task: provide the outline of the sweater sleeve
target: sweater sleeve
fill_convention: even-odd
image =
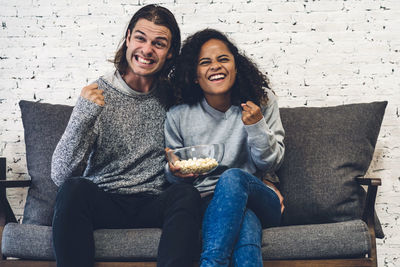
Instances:
[[[59,186],[67,179],[72,177],[81,175],[81,170],[80,166],[87,157],[91,150],[97,136],[97,119],[103,108],[93,102],[81,97],[80,96],[73,110],[67,126],[52,156],[51,177],[55,184]]]
[[[165,134],[165,141],[166,147],[173,149],[182,148],[184,145],[182,136],[180,131],[179,120],[175,118],[180,115],[178,109],[173,109],[168,111],[166,117],[164,130]],[[165,166],[165,176],[167,180],[171,183],[192,183],[193,179],[182,178],[174,175],[170,170],[168,163]]]
[[[248,142],[252,159],[259,170],[266,171],[273,171],[279,168],[282,162],[285,148],[283,141],[285,133],[282,124],[280,116],[279,109],[275,96],[269,98],[267,106],[262,108],[264,118],[258,122],[252,125],[245,125],[245,128],[248,134]]]

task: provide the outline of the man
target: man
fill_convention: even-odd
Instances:
[[[180,31],[173,14],[165,8],[155,5],[149,5],[140,9],[132,18],[128,26],[124,40],[114,59],[116,70],[113,74],[100,77],[95,84],[83,88],[66,129],[53,155],[52,164],[52,179],[60,187],[57,196],[53,224],[53,240],[57,266],[94,266],[94,249],[93,230],[101,228],[129,228],[162,227],[162,234],[158,250],[158,266],[190,266],[196,249],[200,220],[200,194],[195,188],[187,184],[173,185],[169,187],[164,177],[164,144],[163,125],[169,97],[167,78],[180,48]]]

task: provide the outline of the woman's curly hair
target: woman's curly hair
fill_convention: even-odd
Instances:
[[[225,34],[213,29],[205,29],[190,36],[184,41],[180,55],[170,77],[174,88],[175,97],[178,103],[194,104],[201,101],[203,97],[203,92],[199,84],[195,82],[197,75],[198,57],[203,44],[212,39],[216,39],[225,43],[234,57],[237,71],[236,79],[231,91],[231,101],[233,105],[239,105],[249,100],[258,105],[265,104],[268,100],[266,88],[270,88],[268,79],[248,57],[241,53],[238,49],[228,38]]]

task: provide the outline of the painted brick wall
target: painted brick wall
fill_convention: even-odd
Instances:
[[[378,260],[380,266],[400,266],[400,170],[400,68],[400,1],[395,0],[187,0],[166,0],[158,2],[175,13],[184,37],[200,28],[211,27],[227,32],[248,55],[256,60],[262,70],[268,73],[275,90],[280,97],[280,107],[309,106],[324,106],[383,100],[389,101],[373,161],[368,174],[371,177],[380,177],[384,180],[377,199],[377,211],[383,224],[386,236],[383,240],[378,240]],[[74,105],[82,87],[89,83],[105,72],[112,70],[112,64],[107,62],[116,49],[131,15],[142,6],[157,1],[97,0],[68,0],[60,1],[38,0],[0,0],[0,155],[8,158],[7,178],[27,179],[23,133],[18,103],[21,99]],[[9,189],[8,194],[15,212],[21,219],[26,191]]]

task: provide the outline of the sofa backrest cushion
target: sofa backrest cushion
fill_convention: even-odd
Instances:
[[[286,134],[284,142],[286,147],[284,161],[278,172],[281,184],[280,189],[285,199],[285,210],[282,220],[283,225],[292,225],[337,222],[361,218],[365,195],[365,190],[356,182],[355,178],[366,174],[373,156],[376,143],[387,102],[372,102],[374,103],[351,104],[332,107],[308,107],[284,108],[280,109],[282,121]],[[379,221],[376,220],[377,237],[384,236]]]
[[[54,204],[57,191],[57,187],[51,179],[51,160],[53,152],[67,125],[73,107],[64,105],[55,105],[21,100],[19,104],[21,111],[25,139],[27,168],[32,181],[31,187],[29,189],[24,210],[23,223],[42,225],[51,225],[52,221]]]

